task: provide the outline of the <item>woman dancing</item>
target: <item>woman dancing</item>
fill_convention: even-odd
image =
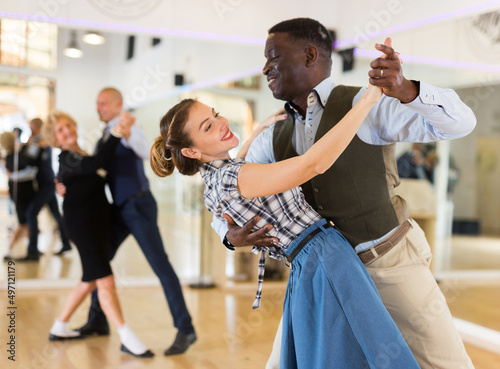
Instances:
[[[160,178],[170,175],[176,167],[181,174],[192,175],[200,171],[206,185],[204,194],[206,207],[221,220],[227,212],[240,227],[257,214],[260,218],[256,230],[269,223],[274,226],[267,234],[280,240],[273,248],[262,247],[262,254],[278,255],[290,264],[291,268],[283,312],[283,335],[280,368],[287,368],[397,368],[415,368],[419,367],[398,329],[383,305],[373,282],[353,249],[339,232],[317,214],[304,199],[299,186],[313,177],[324,172],[334,163],[352,139],[371,108],[380,98],[382,90],[370,85],[365,95],[340,122],[319,140],[303,155],[272,164],[247,163],[244,159],[245,151],[238,153],[239,158],[231,159],[228,152],[240,143],[231,131],[227,120],[210,107],[192,99],[184,100],[169,110],[160,123],[160,136],[156,139],[151,151],[151,167]],[[260,306],[260,283],[254,307]],[[261,256],[262,267],[265,259]]]
[[[97,173],[111,158],[122,136],[127,137],[135,120],[129,113],[124,113],[116,127],[111,129],[110,136],[103,144],[96,156],[88,156],[80,147],[78,143],[77,125],[72,117],[62,112],[54,112],[49,117],[47,122],[43,127],[44,136],[49,144],[60,148],[58,180],[66,186],[63,205],[64,221],[70,238],[75,244],[80,256],[83,272],[82,279],[69,295],[63,309],[50,330],[50,341],[82,338],[80,332],[72,330],[68,327],[68,320],[86,296],[96,288],[103,311],[116,328],[122,343],[121,350],[136,357],[147,358],[155,356],[139,339],[124,320],[116,291],[114,277],[111,270],[108,253],[111,210],[104,191],[105,179]]]
[[[24,236],[29,236],[29,226],[27,216],[27,212],[30,205],[36,194],[35,182],[38,167],[33,166],[27,154],[28,149],[26,145],[22,145],[16,153],[17,140],[15,132],[3,132],[0,136],[0,147],[6,152],[5,163],[5,167],[8,179],[9,196],[15,206],[18,224],[14,231],[8,247],[4,256],[4,260],[9,260],[14,259],[10,253],[16,243]]]

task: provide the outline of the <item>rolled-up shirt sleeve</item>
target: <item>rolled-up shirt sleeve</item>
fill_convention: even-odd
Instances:
[[[222,243],[225,236],[228,231],[228,228],[227,223],[218,218],[214,216],[213,216],[211,224],[211,226],[216,233],[217,233],[220,238]]]
[[[381,99],[372,109],[358,132],[358,137],[368,144],[384,145],[396,142],[429,142],[454,139],[464,137],[472,131],[476,124],[476,117],[472,111],[459,97],[452,89],[441,89],[420,81],[420,92],[418,97],[412,102],[405,104],[396,99],[384,95]],[[363,88],[354,98],[353,105],[362,97],[367,88]]]
[[[276,162],[275,161],[273,145],[273,137],[274,125],[273,125],[258,135],[254,140],[251,145],[245,158],[247,162],[257,163],[264,164]]]
[[[122,138],[122,144],[126,147],[131,148],[141,159],[145,160],[149,159],[150,147],[151,147],[150,142],[143,130],[135,125],[131,127],[130,135],[128,139]]]

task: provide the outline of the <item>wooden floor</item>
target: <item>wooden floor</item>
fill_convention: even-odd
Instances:
[[[30,291],[19,291],[16,297],[17,310],[16,363],[9,363],[5,349],[1,349],[0,368],[76,368],[80,369],[111,368],[188,368],[192,369],[253,368],[263,368],[270,352],[274,336],[281,314],[284,285],[281,283],[273,288],[268,288],[262,307],[256,311],[251,309],[254,291],[248,288],[230,293],[225,293],[218,289],[197,289],[185,288],[185,295],[197,331],[198,341],[183,355],[165,357],[162,352],[173,342],[176,333],[160,287],[138,288],[122,288],[119,292],[126,319],[129,324],[156,355],[153,359],[137,359],[119,352],[120,341],[116,331],[108,337],[97,337],[84,340],[60,343],[48,341],[48,333],[55,315],[59,311],[68,292],[64,290]],[[87,301],[71,320],[71,326],[77,327],[86,320],[86,311],[89,302]],[[3,313],[0,325],[2,334],[1,345],[5,347],[6,339],[5,335],[8,322]]]
[[[197,332],[198,340],[185,354],[166,358],[162,353],[175,337],[175,331],[160,287],[136,288],[120,288],[119,293],[126,319],[139,336],[157,355],[152,359],[137,359],[119,352],[120,343],[118,335],[113,331],[109,337],[96,337],[78,341],[56,343],[48,341],[48,333],[54,318],[67,296],[68,290],[18,291],[16,298],[17,313],[16,322],[16,362],[9,362],[5,348],[0,351],[0,368],[34,368],[95,369],[100,368],[225,369],[263,368],[270,352],[276,328],[280,318],[284,287],[283,283],[266,283],[262,307],[252,311],[254,286],[245,286],[237,290],[223,291],[219,289],[193,289],[185,286],[184,292]],[[500,368],[500,356],[470,345],[465,345],[477,369],[489,369]],[[71,320],[71,326],[77,327],[85,321],[89,301],[86,301]],[[8,338],[6,332],[9,322],[3,313],[0,321],[1,341],[4,348]],[[6,298],[1,298],[2,305],[6,307]],[[6,291],[0,291],[4,297]]]
[[[285,283],[265,281],[262,308],[251,310],[257,283],[238,283],[232,288],[194,289],[184,285],[185,297],[198,334],[198,340],[185,354],[173,357],[165,357],[162,352],[173,342],[176,333],[161,287],[153,286],[156,280],[143,255],[133,239],[129,238],[121,248],[112,265],[119,285],[119,294],[126,320],[139,336],[157,355],[154,359],[140,360],[119,352],[120,340],[115,331],[108,337],[96,337],[81,341],[54,343],[48,340],[48,333],[55,317],[59,312],[70,290],[82,273],[77,252],[73,250],[61,257],[51,255],[60,248],[60,242],[50,229],[44,234],[42,221],[42,233],[39,245],[45,254],[38,263],[16,263],[16,272],[18,284],[15,297],[16,314],[15,327],[15,362],[8,360],[7,344],[10,340],[8,331],[10,322],[6,314],[8,310],[7,279],[8,265],[0,261],[0,305],[3,311],[0,315],[0,369],[9,368],[91,369],[112,368],[128,369],[143,368],[236,369],[263,368],[270,353],[275,333],[281,314]],[[445,279],[439,283],[454,317],[500,332],[500,280],[462,279]],[[451,254],[447,267],[451,270],[500,270],[500,240],[488,238],[454,237],[449,247]],[[189,249],[189,238],[194,236],[192,223],[183,219],[173,222],[167,211],[160,211],[160,226],[170,258],[182,281],[197,271],[193,258],[195,249]],[[477,369],[500,369],[500,355],[466,343],[467,350]],[[0,252],[4,253],[8,241],[6,201],[0,197]],[[85,322],[89,302],[87,299],[72,318],[70,325],[75,328]],[[24,243],[15,250],[18,256],[24,255],[27,247]],[[148,287],[140,287],[141,282]]]

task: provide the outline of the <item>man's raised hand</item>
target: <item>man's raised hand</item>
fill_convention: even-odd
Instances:
[[[392,47],[392,41],[390,37],[388,37],[383,44],[376,44],[375,48],[383,53],[380,57],[374,60],[370,63],[369,80],[370,84],[382,88],[383,93],[387,96],[399,99],[401,102],[406,103],[413,101],[418,95],[419,89],[417,84],[404,78],[399,55]]]

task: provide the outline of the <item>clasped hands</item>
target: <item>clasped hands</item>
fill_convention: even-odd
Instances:
[[[387,96],[397,98],[403,103],[408,103],[414,100],[419,95],[419,86],[415,83],[407,79],[403,76],[402,63],[398,53],[392,48],[392,41],[390,37],[387,37],[383,44],[376,44],[375,48],[384,54],[370,63],[371,69],[368,73],[369,79],[369,83],[375,86],[382,88],[382,92]]]

